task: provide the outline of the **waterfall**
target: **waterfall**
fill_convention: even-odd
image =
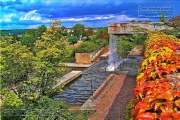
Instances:
[[[116,50],[117,48],[117,36],[112,34],[110,34],[109,47],[109,53],[108,66],[106,67],[106,71],[114,71],[120,64],[121,62],[122,64],[122,60],[119,59],[121,58],[119,58]]]

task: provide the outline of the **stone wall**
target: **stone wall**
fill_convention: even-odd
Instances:
[[[108,33],[111,34],[131,34],[131,31],[135,28],[144,28],[150,30],[156,30],[160,31],[158,30],[168,29],[172,29],[172,28],[166,25],[158,25],[155,23],[112,23],[108,24]]]

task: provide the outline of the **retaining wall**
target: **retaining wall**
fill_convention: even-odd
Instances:
[[[100,50],[89,53],[76,53],[75,55],[76,63],[80,63],[89,64],[93,61],[95,57],[99,55],[104,48],[101,48]]]

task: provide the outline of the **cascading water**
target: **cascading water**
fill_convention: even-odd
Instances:
[[[108,66],[106,67],[106,71],[114,71],[120,64],[121,62],[122,64],[122,59],[121,61],[119,57],[118,57],[116,49],[117,49],[117,36],[112,34],[110,34],[109,47],[109,55]]]

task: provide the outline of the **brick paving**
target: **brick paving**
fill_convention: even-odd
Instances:
[[[96,112],[88,119],[91,120],[125,120],[126,108],[126,106],[131,99],[132,99],[133,95],[133,88],[135,87],[136,81],[135,82],[136,76],[124,75],[118,75],[115,81],[112,85],[109,90],[104,96],[101,100],[97,105],[95,108]]]

